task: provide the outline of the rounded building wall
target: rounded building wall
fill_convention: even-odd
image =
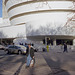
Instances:
[[[62,2],[58,1],[42,0],[37,0],[39,1],[35,0],[34,1],[32,0],[27,0],[29,1],[25,0],[5,0],[5,2],[8,14],[9,17],[12,25],[17,25],[24,24],[25,22],[26,28],[26,32],[27,36],[43,35],[71,35],[75,36],[75,25],[74,27],[75,23],[75,10],[74,6],[75,7],[73,3],[75,3],[74,1],[60,1]]]

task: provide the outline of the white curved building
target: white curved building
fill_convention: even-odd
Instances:
[[[41,40],[46,39],[44,38],[48,37],[52,40],[54,40],[54,43],[56,46],[55,42],[56,44],[55,40],[63,39],[67,40],[66,39],[74,40],[75,38],[75,4],[74,0],[60,0],[62,1],[58,0],[57,1],[55,0],[5,0],[5,3],[7,10],[10,21],[12,25],[25,25],[26,27],[26,36],[30,39],[35,40],[33,39]]]

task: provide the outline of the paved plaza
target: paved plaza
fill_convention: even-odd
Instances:
[[[48,52],[35,52],[35,62],[36,60],[35,66],[31,68],[32,67],[28,68],[25,68],[26,64],[26,56],[24,55],[18,55],[14,54],[8,55],[3,51],[0,51],[0,75],[75,75],[75,53],[74,51],[70,51],[67,53],[63,53],[63,51],[61,50],[51,50]]]

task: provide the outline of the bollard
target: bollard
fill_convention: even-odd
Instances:
[[[47,45],[47,52],[49,52],[49,45]]]

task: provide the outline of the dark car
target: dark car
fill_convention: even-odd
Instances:
[[[15,53],[20,54],[26,54],[26,47],[19,45],[10,45],[6,48],[5,52],[6,50],[7,54]]]

